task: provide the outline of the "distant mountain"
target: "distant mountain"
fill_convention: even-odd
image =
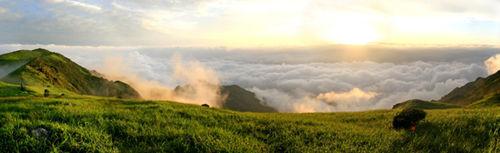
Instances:
[[[225,100],[223,104],[223,108],[237,111],[248,112],[278,112],[273,108],[265,105],[258,99],[254,93],[243,88],[237,85],[227,85],[219,87],[221,95],[225,96]],[[187,85],[178,86],[173,90],[177,93],[194,92],[194,90],[191,86]]]
[[[431,102],[418,99],[412,99],[414,100],[410,100],[400,103],[399,103],[393,106],[392,109],[406,109],[410,108],[421,109],[438,109],[455,108],[459,108],[460,106],[455,105],[451,104],[436,102]]]
[[[477,102],[485,103],[489,103],[488,100],[494,100],[495,98],[500,96],[500,70],[498,72],[489,76],[485,78],[479,78],[472,82],[468,83],[462,87],[456,88],[446,95],[439,100],[441,102],[465,106],[473,104]]]
[[[22,50],[0,55],[0,68],[9,68],[11,71],[4,71],[1,80],[9,83],[16,84],[22,83],[29,86],[35,86],[42,90],[45,88],[59,92],[70,91],[78,94],[127,98],[141,98],[138,92],[126,83],[119,81],[111,81],[95,75],[90,71],[60,54],[43,49],[37,49],[33,50]]]
[[[247,90],[237,85],[229,85],[225,86],[221,86],[221,94],[224,95],[228,95],[224,104],[224,108],[225,108],[238,111],[249,112],[278,112],[274,108],[261,104],[264,103],[260,101],[253,92]]]

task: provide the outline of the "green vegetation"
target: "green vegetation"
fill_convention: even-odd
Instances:
[[[483,99],[473,103],[472,104],[467,106],[467,107],[471,108],[492,107],[496,107],[500,106],[500,94],[495,94],[495,95],[487,97]]]
[[[13,97],[0,99],[0,148],[5,151],[18,152],[62,152],[219,152],[442,152],[500,152],[500,108],[428,110],[428,115],[417,127],[416,133],[391,129],[391,121],[398,110],[340,113],[293,114],[285,113],[243,113],[191,105],[159,101],[143,101],[93,97],[81,97],[52,98],[32,97]]]
[[[469,105],[473,103],[492,96],[496,94],[500,94],[500,70],[498,72],[489,76],[485,78],[479,78],[474,81],[467,84],[461,87],[455,89],[443,97],[439,101],[441,102],[465,106]]]
[[[42,49],[36,49],[32,51],[22,50],[0,55],[0,66],[11,69],[13,70],[1,79],[2,81],[17,84],[23,82],[30,86],[38,93],[43,93],[46,88],[52,93],[77,94],[104,96],[127,98],[139,98],[139,93],[127,84],[119,81],[110,81],[101,77],[95,76],[88,70],[75,63],[62,55]]]
[[[32,91],[28,89],[25,89],[25,91],[22,90],[20,86],[21,85],[16,85],[3,82],[0,81],[0,97],[18,96],[27,96],[36,94]]]
[[[49,54],[50,52],[44,49],[36,49],[34,50],[21,50],[5,54],[1,55],[0,56],[0,65],[6,64],[10,64],[12,62],[24,61],[26,62],[41,56]]]
[[[455,105],[451,104],[435,102],[430,102],[417,99],[412,99],[414,100],[410,100],[400,103],[399,103],[393,106],[393,109],[408,109],[412,108],[417,109],[440,109],[455,108],[459,108],[460,106]]]

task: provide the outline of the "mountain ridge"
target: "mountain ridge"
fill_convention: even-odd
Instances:
[[[64,91],[73,92],[79,94],[101,96],[125,98],[141,98],[138,92],[126,83],[119,81],[112,81],[94,76],[90,71],[60,54],[43,49],[36,49],[31,51],[27,50],[21,50],[1,55],[0,56],[0,64],[4,66],[14,63],[25,62],[24,64],[1,78],[0,80],[5,82],[17,84],[22,83],[31,86],[38,86],[64,92]]]
[[[480,77],[475,80],[464,85],[465,86],[458,87],[454,89],[439,100],[438,101],[446,103],[454,104],[462,106],[466,106],[474,103],[486,98],[496,95],[500,94],[500,71],[499,71],[485,78]]]

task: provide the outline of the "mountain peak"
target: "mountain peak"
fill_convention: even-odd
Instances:
[[[51,53],[52,53],[52,52],[46,49],[40,48],[38,48],[31,51],[38,52]]]

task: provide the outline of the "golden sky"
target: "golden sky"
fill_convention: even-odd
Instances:
[[[0,27],[0,43],[5,44],[21,43],[26,44],[91,45],[149,46],[208,46],[249,47],[303,46],[333,44],[351,44],[358,45],[384,43],[396,44],[437,45],[468,45],[472,44],[491,45],[500,44],[500,1],[494,0],[471,1],[465,0],[419,0],[409,1],[387,0],[382,1],[358,0],[349,1],[333,0],[191,0],[182,1],[162,0],[112,0],[108,1],[94,0],[45,0],[37,2],[13,1],[0,0]]]

